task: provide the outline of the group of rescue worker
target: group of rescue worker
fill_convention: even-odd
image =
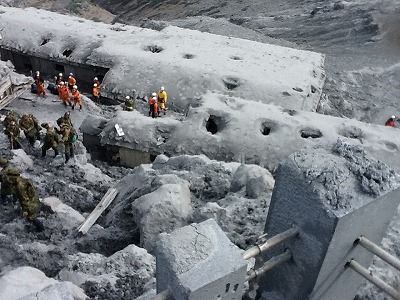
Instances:
[[[41,140],[40,132],[43,128],[47,129],[43,139],[41,149],[42,150],[41,157],[45,157],[48,150],[53,149],[55,158],[59,153],[58,148],[61,143],[64,143],[65,153],[65,163],[67,163],[70,158],[74,156],[73,144],[77,139],[77,133],[73,126],[71,119],[70,112],[67,112],[56,121],[59,128],[56,128],[46,123],[39,124],[38,120],[31,114],[24,114],[20,119],[18,114],[12,111],[8,113],[3,122],[4,128],[5,126],[4,132],[8,137],[10,141],[11,149],[18,149],[22,148],[20,137],[21,130],[23,130],[25,136],[31,146],[33,147],[36,140]]]
[[[42,223],[37,218],[40,209],[41,203],[37,194],[37,191],[32,180],[21,176],[20,172],[17,168],[10,166],[8,160],[4,158],[0,158],[0,167],[2,167],[0,173],[1,191],[0,193],[1,205],[14,205],[19,202],[22,214],[28,221],[34,225],[37,231],[43,231],[44,228]]]
[[[167,109],[166,106],[168,100],[168,96],[166,91],[165,90],[164,86],[161,86],[160,90],[156,94],[155,92],[150,96],[148,101],[149,105],[149,115],[153,118],[159,117],[161,112],[161,110],[165,116],[166,112]]]
[[[80,91],[78,90],[77,81],[73,73],[69,74],[68,78],[65,79],[63,74],[59,73],[58,75],[54,77],[54,83],[49,83],[48,88],[52,94],[58,95],[65,107],[70,106],[72,110],[79,106],[79,111],[83,110],[82,109],[82,103],[83,103]],[[31,91],[39,96],[45,97],[46,95],[44,84],[44,81],[39,71],[36,71],[34,78],[35,83],[32,86]],[[101,83],[97,77],[94,77],[93,82],[92,94],[93,100],[96,104],[100,104],[100,88]]]

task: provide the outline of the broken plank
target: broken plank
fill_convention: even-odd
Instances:
[[[86,234],[88,231],[93,225],[97,220],[106,208],[110,205],[117,195],[118,194],[118,190],[114,188],[110,188],[96,207],[92,212],[86,219],[78,228],[77,230],[83,234]]]

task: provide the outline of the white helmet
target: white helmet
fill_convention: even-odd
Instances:
[[[157,100],[157,97],[153,96],[155,97],[152,97],[153,100]]]
[[[61,73],[59,73],[58,76],[61,77],[64,75]]]
[[[158,95],[154,92],[155,93],[152,93],[153,98],[154,97]]]
[[[40,72],[38,71],[36,71],[36,75],[40,75]]]
[[[73,76],[73,73],[70,73],[69,76]]]
[[[64,83],[62,80],[60,83],[61,86],[65,84]]]
[[[126,96],[125,99],[128,100],[130,99],[130,96]]]
[[[396,118],[395,115],[392,115],[391,118],[394,119]]]
[[[165,90],[164,86],[161,86],[160,90],[163,91]]]
[[[97,87],[97,84],[95,83],[92,85],[95,87]]]
[[[73,89],[77,90],[78,87],[75,85],[74,84]]]
[[[94,77],[94,80],[97,81],[99,79],[96,77]]]

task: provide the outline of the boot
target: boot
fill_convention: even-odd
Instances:
[[[46,155],[46,150],[42,149],[42,156],[40,157],[44,158]]]
[[[58,149],[54,149],[55,154],[54,155],[55,158],[59,153]]]

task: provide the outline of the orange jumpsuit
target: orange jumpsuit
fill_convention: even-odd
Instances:
[[[64,85],[60,87],[59,92],[59,96],[65,106],[67,106],[67,102],[71,107],[71,103],[69,94],[69,90],[67,86],[65,85]]]
[[[83,109],[82,108],[82,101],[80,93],[78,90],[73,90],[72,93],[72,97],[74,102],[72,106],[72,109],[74,109],[76,105],[79,105],[80,109],[79,110]]]
[[[69,76],[68,79],[68,87],[71,91],[73,87],[75,84],[76,86],[76,80],[73,76]]]

